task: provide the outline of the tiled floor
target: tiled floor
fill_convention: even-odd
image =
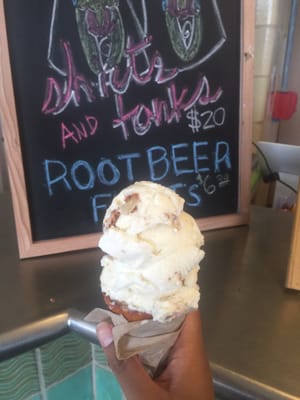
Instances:
[[[68,399],[77,400],[120,400],[124,399],[120,386],[109,368],[102,350],[100,346],[92,345],[75,334],[69,334],[36,349],[4,362],[0,363],[0,400],[64,400]]]

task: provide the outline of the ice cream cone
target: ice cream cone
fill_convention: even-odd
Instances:
[[[166,322],[178,317],[184,315],[192,309],[198,308],[200,293],[197,281],[200,262],[204,255],[202,248],[204,240],[195,220],[183,210],[184,199],[167,187],[152,182],[142,181],[129,186],[121,191],[113,200],[105,215],[103,223],[103,234],[100,239],[99,246],[105,254],[100,261],[103,268],[100,278],[102,292],[108,308],[114,312],[123,315],[129,321],[135,321],[152,319],[159,322]]]

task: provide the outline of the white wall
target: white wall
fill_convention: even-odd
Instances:
[[[253,137],[253,141],[264,140],[276,141],[277,137],[278,123],[272,122],[270,111],[270,93],[280,87],[282,71],[288,27],[291,0],[256,0],[255,50],[254,90]]]
[[[298,96],[298,103],[297,107],[296,112],[291,119],[284,121],[280,122],[279,130],[279,134],[278,141],[282,143],[297,145],[300,145],[300,79],[300,1],[298,5],[297,15],[297,19],[295,31],[293,51],[291,60],[289,80],[288,88],[289,90],[297,92]]]

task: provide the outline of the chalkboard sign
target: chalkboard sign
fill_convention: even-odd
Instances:
[[[241,224],[247,221],[249,191],[252,88],[251,84],[253,63],[251,49],[253,43],[254,7],[251,1],[183,0],[30,0],[1,0],[1,25],[1,115],[8,159],[20,253],[21,258],[96,246],[103,216],[113,196],[124,187],[138,180],[151,180],[173,188],[186,199],[186,210],[198,220],[202,230]]]

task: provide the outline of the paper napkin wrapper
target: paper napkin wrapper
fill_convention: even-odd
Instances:
[[[163,365],[171,348],[175,342],[179,334],[185,317],[183,316],[178,317],[171,321],[163,323],[151,320],[146,320],[134,322],[128,322],[122,315],[118,315],[104,309],[96,308],[84,318],[88,322],[97,324],[103,321],[107,321],[113,323],[113,335],[116,355],[119,360],[122,360],[138,354],[144,366],[150,375],[155,376]]]

